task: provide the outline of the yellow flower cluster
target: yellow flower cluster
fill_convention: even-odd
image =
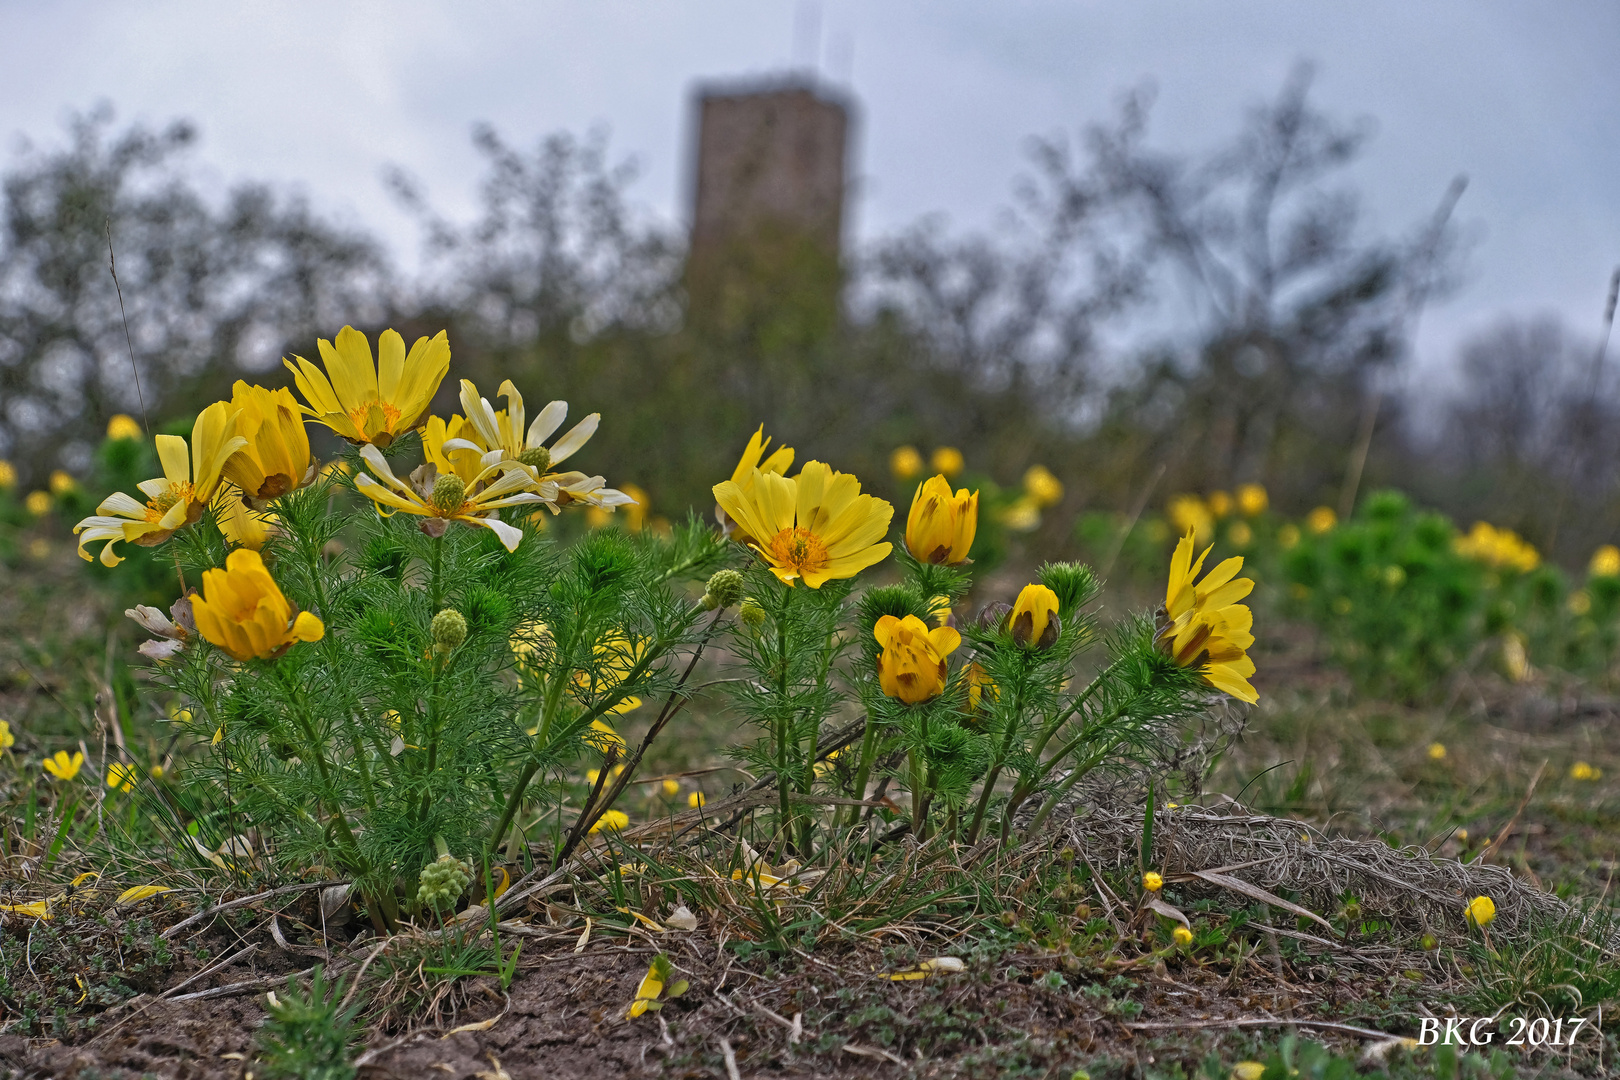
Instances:
[[[1484,522],[1476,522],[1470,532],[1454,541],[1455,550],[1462,555],[1496,569],[1505,569],[1524,573],[1535,569],[1540,564],[1540,556],[1536,549],[1511,530],[1496,528]]]

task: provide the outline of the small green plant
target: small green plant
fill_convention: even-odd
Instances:
[[[357,1072],[352,1060],[359,1036],[352,1025],[360,1007],[358,1002],[342,1003],[343,982],[328,983],[320,966],[315,967],[307,993],[299,989],[296,978],[290,978],[285,992],[267,994],[267,1021],[259,1033],[260,1063],[271,1080],[353,1080]]]

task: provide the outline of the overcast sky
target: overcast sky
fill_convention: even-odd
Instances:
[[[635,156],[643,171],[632,195],[649,214],[684,219],[687,101],[695,81],[775,73],[809,63],[860,100],[854,229],[867,239],[940,211],[957,227],[991,227],[1007,202],[1030,135],[1070,134],[1110,115],[1120,92],[1150,81],[1158,87],[1152,129],[1157,146],[1193,151],[1233,131],[1245,106],[1272,95],[1299,59],[1317,64],[1316,101],[1342,118],[1373,117],[1378,133],[1357,173],[1373,228],[1394,233],[1429,214],[1456,173],[1471,177],[1458,217],[1480,233],[1463,292],[1425,315],[1419,352],[1431,362],[1501,314],[1559,313],[1582,335],[1596,333],[1608,277],[1620,258],[1620,7],[1614,0],[1357,0],[1067,0],[737,0],[514,2],[283,0],[272,2],[0,0],[0,136],[52,144],[68,114],[110,100],[123,120],[196,119],[204,137],[196,160],[216,184],[260,178],[300,187],[323,211],[380,233],[407,260],[416,253],[415,227],[389,201],[379,177],[389,164],[418,176],[435,206],[469,215],[481,164],[467,137],[480,120],[525,145],[544,132],[609,127],[615,153]]]

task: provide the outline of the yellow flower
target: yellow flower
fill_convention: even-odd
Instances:
[[[137,779],[136,770],[131,766],[120,763],[113,763],[109,766],[106,780],[107,788],[119,790],[126,793],[133,790]]]
[[[122,413],[113,415],[109,420],[106,429],[106,438],[113,440],[139,440],[143,433],[140,424],[131,416]]]
[[[591,722],[589,730],[584,736],[585,741],[597,749],[604,752],[610,749],[615,749],[622,753],[626,747],[625,741],[610,725],[600,719],[596,719]]]
[[[1044,465],[1034,464],[1025,472],[1023,479],[1023,490],[1042,508],[1051,507],[1061,502],[1064,494],[1064,485]]]
[[[153,764],[149,770],[149,777],[155,781],[160,781],[164,778],[165,772],[164,767],[160,764]]]
[[[1571,766],[1570,773],[1571,778],[1578,781],[1594,781],[1602,777],[1602,772],[1585,761],[1578,761]],[[9,745],[0,740],[0,746]]]
[[[977,714],[982,701],[987,696],[992,701],[999,701],[999,689],[979,663],[974,661],[967,664],[966,678],[968,685],[967,710],[970,714]]]
[[[661,786],[663,794],[668,797],[672,797],[678,794],[681,786],[677,780],[665,778],[662,782]]]
[[[644,1014],[652,1003],[662,994],[672,972],[670,961],[660,953],[654,957],[646,974],[637,989],[635,998],[627,1011],[627,1018],[633,1019]]]
[[[41,517],[50,512],[53,505],[53,500],[49,492],[42,490],[37,490],[30,493],[25,500],[25,507],[30,514],[36,517]]]
[[[960,489],[952,496],[950,484],[943,475],[937,475],[917,487],[908,517],[905,536],[906,549],[920,562],[956,566],[966,563],[976,532],[979,493]]]
[[[731,482],[737,486],[746,499],[753,496],[755,472],[785,476],[796,456],[792,447],[782,446],[768,456],[764,455],[772,439],[763,434],[762,424],[751,437],[731,475]],[[726,514],[725,510],[717,505],[715,515],[725,535],[745,544],[753,538],[737,532],[737,522]]]
[[[1620,548],[1610,544],[1606,544],[1596,549],[1589,563],[1589,575],[1596,577],[1600,576],[1607,577],[1620,575]]]
[[[632,641],[622,633],[612,633],[596,644],[593,650],[597,668],[594,680],[591,673],[583,670],[575,671],[572,680],[575,696],[583,700],[611,696],[639,661],[646,648],[644,641]],[[586,739],[605,751],[611,743],[623,751],[625,743],[612,729],[599,719],[593,721],[591,727],[600,734],[597,739],[587,734]],[[641,698],[631,695],[623,698],[606,712],[610,715],[619,715],[638,709],[643,703]]]
[[[588,833],[593,834],[603,831],[620,831],[627,827],[629,823],[628,815],[621,811],[615,810],[607,810],[590,828]]]
[[[1490,923],[1496,916],[1496,906],[1490,897],[1481,895],[1476,897],[1467,905],[1466,916],[1469,922],[1482,928]]]
[[[1300,543],[1301,535],[1299,528],[1292,523],[1285,523],[1279,529],[1277,533],[1278,544],[1284,551],[1291,550]]]
[[[944,595],[936,595],[931,597],[928,605],[929,613],[929,620],[936,626],[944,626],[950,624],[953,608],[949,597]]]
[[[526,411],[522,397],[510,380],[503,381],[496,393],[507,400],[506,410],[496,411],[487,398],[480,397],[474,383],[463,378],[459,397],[465,411],[467,427],[460,436],[444,443],[445,450],[481,450],[487,465],[497,450],[503,463],[521,469],[530,480],[530,490],[537,492],[553,513],[574,501],[609,509],[632,502],[631,496],[606,486],[605,478],[575,471],[555,472],[555,467],[578,452],[597,430],[601,414],[591,413],[548,448],[545,444],[567,417],[567,402],[555,401],[548,403],[525,430]]]
[[[1207,684],[1252,704],[1259,698],[1247,679],[1256,669],[1245,650],[1253,644],[1251,610],[1238,602],[1254,588],[1252,579],[1234,577],[1244,564],[1241,556],[1225,560],[1194,584],[1210,548],[1193,560],[1194,538],[1190,533],[1179,542],[1172,561],[1157,639],[1162,648],[1179,667],[1199,667]]]
[[[429,519],[427,528],[438,527],[431,535],[440,535],[450,521],[459,521],[493,530],[509,552],[515,550],[521,540],[521,530],[493,516],[500,508],[542,502],[542,495],[526,489],[531,485],[531,477],[520,468],[500,460],[498,452],[485,455],[485,464],[470,486],[456,473],[440,474],[431,463],[413,473],[411,484],[398,479],[376,445],[365,445],[360,454],[376,478],[363,472],[355,477],[355,488],[376,503],[379,515],[388,516],[397,510]]]
[[[892,520],[892,504],[860,491],[860,483],[853,475],[836,472],[823,463],[812,461],[793,479],[756,469],[751,473],[752,491],[731,480],[714,486],[717,503],[780,580],[790,585],[802,580],[810,588],[818,588],[827,581],[852,577],[888,556],[893,546],[881,540]]]
[[[1061,629],[1058,613],[1059,602],[1055,592],[1043,584],[1029,584],[1022,589],[1008,617],[1007,627],[1016,643],[1025,648],[1045,649],[1054,644]]]
[[[1228,538],[1233,545],[1240,548],[1246,548],[1253,540],[1253,530],[1246,522],[1237,521],[1228,529]]]
[[[1269,505],[1269,498],[1266,489],[1258,483],[1246,483],[1237,488],[1236,496],[1238,508],[1244,516],[1253,517],[1265,512]]]
[[[1528,572],[1536,568],[1540,561],[1539,553],[1512,530],[1497,529],[1485,522],[1476,522],[1468,534],[1455,539],[1453,546],[1458,553],[1496,569],[1508,569],[1520,572]]]
[[[306,403],[301,410],[351,443],[366,443],[385,448],[405,432],[418,427],[449,367],[450,349],[444,330],[433,338],[419,337],[407,355],[402,337],[392,328],[381,333],[378,344],[378,362],[374,366],[369,341],[364,334],[346,325],[336,336],[336,344],[320,338],[317,345],[326,371],[296,355],[297,365],[285,360]]]
[[[226,462],[223,471],[225,478],[237,485],[251,503],[275,499],[296,489],[313,477],[310,446],[298,405],[288,389],[280,388],[273,391],[238,380],[233,387],[232,408],[238,410],[237,431],[246,441],[246,445]]]
[[[1437,761],[1443,760],[1447,755],[1447,749],[1442,743],[1436,742],[1432,742],[1427,749],[1427,755],[1430,760]]]
[[[286,599],[255,550],[238,548],[227,555],[226,568],[203,571],[201,593],[192,598],[193,618],[202,637],[240,661],[277,656],[295,643],[319,641],[324,635],[324,624],[315,614],[299,611]]]
[[[956,448],[947,446],[936,448],[930,458],[930,467],[934,472],[943,474],[949,478],[953,478],[962,472],[965,465],[965,461],[961,451]]]
[[[1179,946],[1184,947],[1188,946],[1192,943],[1194,935],[1188,927],[1177,925],[1172,934],[1174,943]]]
[[[1197,495],[1183,494],[1172,498],[1167,507],[1166,513],[1178,536],[1193,533],[1196,542],[1208,542],[1214,535],[1214,519],[1209,509]]]
[[[706,796],[700,791],[694,791],[688,795],[688,806],[691,808],[702,808],[706,803]]]
[[[1025,494],[1000,509],[997,518],[1008,529],[1015,532],[1029,532],[1039,527],[1041,523],[1040,505],[1032,498]]]
[[[1337,515],[1332,508],[1325,506],[1318,506],[1309,513],[1305,519],[1306,527],[1312,534],[1319,535],[1327,532],[1334,528],[1337,523]]]
[[[241,491],[233,485],[221,484],[214,501],[215,520],[221,533],[232,546],[260,550],[275,530],[279,520],[275,513],[256,513],[245,504]]]
[[[1226,517],[1232,512],[1233,502],[1231,495],[1224,491],[1214,491],[1207,497],[1206,504],[1211,514],[1218,519]]]
[[[897,448],[890,454],[890,464],[891,472],[896,479],[902,482],[913,479],[923,471],[924,463],[922,456],[914,446],[905,445]]]
[[[74,478],[64,470],[54,470],[49,477],[49,487],[52,494],[56,496],[61,496],[72,492],[79,486]]]
[[[1158,873],[1153,871],[1149,871],[1143,874],[1142,882],[1144,889],[1150,892],[1157,892],[1161,890],[1163,886],[1163,877]]]
[[[1260,1080],[1266,1069],[1265,1063],[1253,1061],[1243,1061],[1235,1064],[1230,1074],[1230,1080]]]
[[[92,559],[85,546],[96,541],[106,541],[99,558],[104,565],[114,566],[123,560],[112,549],[119,540],[152,547],[168,539],[176,530],[199,519],[220,485],[224,464],[247,443],[236,431],[237,414],[225,402],[217,402],[205,408],[194,423],[189,451],[185,438],[161,434],[154,439],[165,476],[141,482],[137,487],[148,498],[144,504],[122,492],[112,494],[97,507],[97,515],[82,519],[73,530],[80,535],[78,552],[85,561]]]
[[[84,756],[82,752],[74,752],[71,756],[65,751],[59,751],[54,755],[43,760],[43,767],[46,772],[60,780],[69,781],[75,778],[79,772],[84,762]]]
[[[16,485],[17,477],[15,466],[7,460],[0,459],[0,490],[9,490]]]
[[[9,722],[0,719],[0,751],[4,751],[15,744],[15,737],[12,733],[9,726]]]
[[[959,646],[961,639],[957,631],[949,627],[931,629],[913,614],[901,619],[885,614],[874,626],[874,636],[883,649],[878,661],[879,684],[884,694],[911,705],[937,697],[944,689],[947,679],[946,657]]]

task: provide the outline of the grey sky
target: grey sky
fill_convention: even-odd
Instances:
[[[1608,276],[1620,259],[1620,5],[1611,0],[1360,0],[1353,4],[1292,0],[1069,0],[824,0],[816,60],[832,81],[847,83],[862,103],[855,230],[870,238],[940,210],[958,227],[990,227],[1007,202],[1029,135],[1070,133],[1109,115],[1121,90],[1155,82],[1154,143],[1175,149],[1205,147],[1233,130],[1245,106],[1274,92],[1297,59],[1318,63],[1317,101],[1342,117],[1373,116],[1379,132],[1357,173],[1373,227],[1397,231],[1428,214],[1456,172],[1472,178],[1458,216],[1481,232],[1464,291],[1426,316],[1419,351],[1431,361],[1499,314],[1561,313],[1583,335],[1595,331]],[[379,176],[395,163],[422,179],[432,202],[453,214],[471,212],[480,163],[467,134],[482,119],[521,144],[549,131],[608,125],[616,154],[634,154],[644,170],[633,196],[652,214],[681,217],[687,92],[695,80],[775,73],[808,56],[798,0],[735,0],[526,2],[285,0],[261,3],[0,0],[0,39],[8,43],[0,77],[0,135],[53,142],[68,112],[110,99],[124,120],[193,117],[203,129],[199,163],[221,182],[258,177],[302,187],[323,210],[380,232],[407,259],[415,254],[415,229],[387,200]]]

